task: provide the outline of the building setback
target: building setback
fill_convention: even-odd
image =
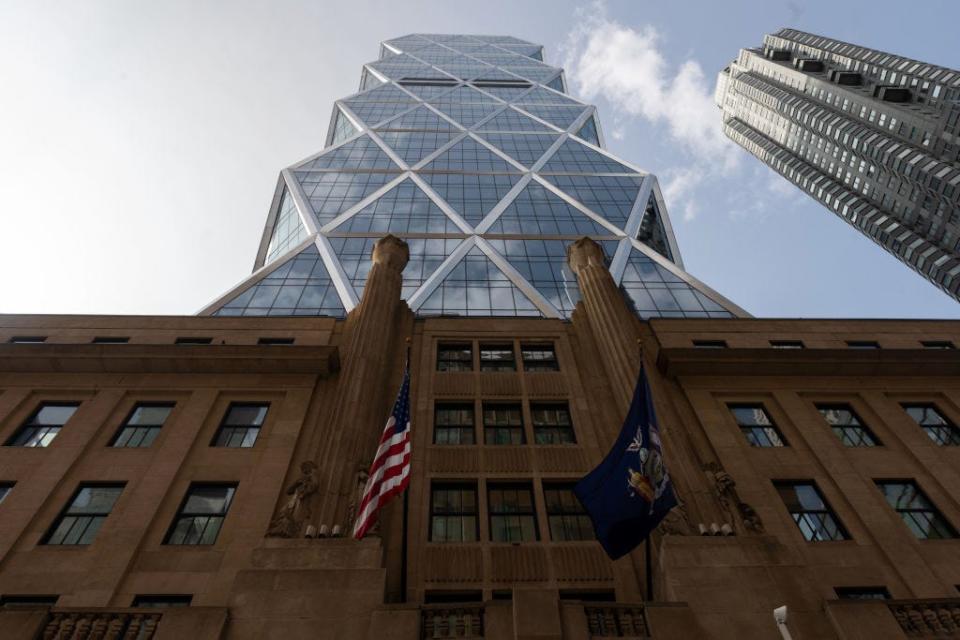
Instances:
[[[336,103],[326,150],[282,171],[253,274],[193,317],[0,315],[0,638],[24,639],[459,638],[581,640],[603,637],[671,639],[778,637],[772,610],[786,604],[793,638],[899,638],[960,633],[958,527],[960,484],[960,323],[945,321],[757,320],[684,271],[655,178],[606,152],[594,109],[567,96],[561,70],[542,63],[542,47],[507,36],[412,35],[384,42],[380,59],[365,66],[361,92]],[[642,548],[613,563],[603,554],[570,487],[602,459],[619,432],[642,362],[649,374],[669,469],[681,502],[652,536],[649,568]],[[407,499],[388,504],[375,533],[359,542],[345,538],[410,349],[413,470]]]
[[[727,136],[954,298],[960,299],[960,82],[959,71],[787,28],[765,36],[761,47],[742,49],[737,59],[719,74],[715,101],[723,111],[724,131]]]

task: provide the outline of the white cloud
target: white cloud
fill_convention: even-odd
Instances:
[[[671,136],[696,156],[699,161],[728,172],[736,166],[738,159],[734,145],[722,134],[720,111],[713,102],[713,83],[706,78],[702,68],[696,61],[687,60],[679,64],[670,64],[660,50],[661,36],[652,25],[644,25],[634,28],[608,18],[605,3],[599,0],[577,11],[577,27],[569,33],[564,47],[565,67],[576,93],[589,100],[601,97],[607,100],[618,112],[641,117],[653,123],[665,124]]]

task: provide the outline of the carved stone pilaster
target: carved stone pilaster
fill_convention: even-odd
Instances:
[[[616,401],[624,413],[629,405],[640,363],[639,335],[636,319],[606,266],[603,251],[600,245],[586,236],[568,246],[567,259],[578,280],[584,313],[603,361]]]
[[[402,313],[405,308],[401,301],[402,272],[409,259],[409,250],[405,241],[389,234],[375,243],[371,266],[360,304],[347,316],[347,331],[343,343],[343,365],[337,387],[336,404],[328,429],[330,434],[315,457],[319,467],[320,488],[316,521],[317,525],[341,525],[344,531],[349,531],[353,523],[347,522],[350,504],[354,499],[357,469],[369,465],[396,391],[389,386],[396,369],[398,334],[403,329]]]

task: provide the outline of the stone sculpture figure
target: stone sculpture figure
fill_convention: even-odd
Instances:
[[[306,499],[317,491],[319,485],[316,476],[317,465],[311,461],[306,461],[301,464],[301,475],[285,492],[291,497],[270,524],[267,535],[271,537],[279,537],[290,538],[298,535],[307,515]]]

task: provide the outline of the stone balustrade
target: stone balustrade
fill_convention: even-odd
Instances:
[[[424,640],[457,638],[462,639],[479,639],[484,637],[484,606],[478,605],[426,605],[421,608],[421,638]]]
[[[960,599],[945,599],[943,600],[921,600],[891,601],[888,605],[891,612],[907,636],[913,638],[935,637],[940,638],[960,638]]]
[[[586,615],[588,630],[591,638],[604,638],[609,637],[642,639],[650,637],[643,605],[614,604],[607,604],[585,605],[584,610]]]
[[[45,640],[149,640],[153,638],[162,614],[158,612],[128,611],[52,611],[40,637]]]

